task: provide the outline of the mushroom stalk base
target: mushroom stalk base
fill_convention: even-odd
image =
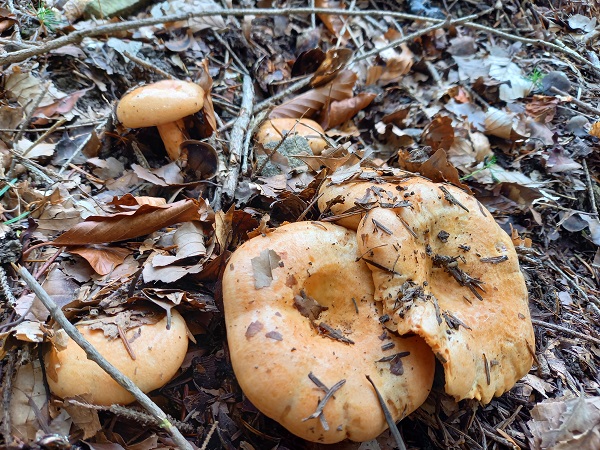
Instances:
[[[181,119],[176,121],[160,125],[156,125],[165,147],[167,153],[170,159],[173,161],[180,159],[181,155],[180,145],[188,138],[185,128],[184,121]]]

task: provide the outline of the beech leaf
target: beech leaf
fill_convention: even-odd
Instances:
[[[327,102],[344,100],[352,97],[352,91],[357,78],[357,74],[349,70],[344,70],[339,73],[335,79],[323,86],[309,91],[287,101],[273,109],[268,118],[308,118],[313,116],[320,111]]]
[[[126,257],[131,254],[131,250],[125,248],[100,245],[93,245],[91,246],[74,247],[68,249],[69,253],[76,254],[84,258],[99,275],[107,275],[117,266],[123,263]]]
[[[272,272],[278,265],[281,258],[279,256],[274,250],[266,249],[261,252],[259,256],[251,259],[252,268],[255,280],[255,288],[259,289],[270,286],[273,279]]]
[[[131,239],[149,234],[160,229],[177,223],[201,220],[202,210],[207,208],[205,204],[192,199],[188,199],[162,206],[143,205],[134,211],[128,211],[106,216],[90,216],[83,222],[76,225],[55,239],[53,243],[60,246],[98,244],[102,243],[115,242]]]

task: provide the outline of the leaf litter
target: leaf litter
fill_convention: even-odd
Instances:
[[[348,14],[201,15],[221,7],[211,0],[173,0],[146,4],[129,0],[130,8],[112,18],[93,14],[93,2],[45,2],[35,13],[14,1],[0,9],[0,30],[7,55],[42,46],[57,37],[75,32],[90,33],[80,40],[3,65],[3,94],[0,106],[0,234],[2,248],[16,238],[23,251],[13,259],[28,268],[70,319],[96,320],[112,336],[132,318],[121,316],[133,302],[150,302],[168,311],[175,307],[186,316],[192,340],[181,374],[159,392],[163,409],[197,431],[187,438],[200,448],[273,448],[324,448],[298,440],[259,413],[241,394],[229,362],[220,301],[220,276],[232,251],[249,238],[289,221],[319,219],[314,196],[327,173],[339,184],[358,177],[360,166],[403,169],[458,186],[473,193],[515,241],[528,286],[536,333],[535,366],[513,389],[484,408],[466,400],[457,404],[436,387],[427,402],[399,426],[411,448],[597,448],[600,319],[599,124],[598,5],[592,2],[483,4],[497,8],[474,21],[434,29],[390,49],[386,46],[433,23],[424,19],[458,18],[482,11],[472,3],[412,2],[405,4],[317,1],[316,8],[344,8]],[[84,402],[62,402],[47,396],[38,354],[43,340],[61,341],[48,312],[14,273],[7,258],[0,272],[3,302],[0,311],[3,401],[0,413],[3,423],[2,444],[16,448],[41,448],[66,437],[85,440],[90,448],[163,448],[171,439],[158,425],[141,428],[148,418],[133,407],[101,413]],[[126,130],[110,118],[114,104],[130,87],[168,77],[193,80],[205,89],[205,109],[186,121],[190,137],[209,147],[190,151],[188,161],[169,162],[155,129]],[[230,127],[241,113],[242,75],[248,72],[254,83],[255,118],[262,101],[282,93],[267,111],[268,117],[314,118],[324,127],[333,145],[318,156],[300,155],[303,165],[294,165],[277,152],[271,156],[277,175],[257,174],[259,147],[249,136],[238,148]],[[267,248],[252,264],[257,290],[270,285],[281,264],[280,256]],[[223,182],[236,163],[241,166],[232,204],[222,204]],[[392,449],[395,444],[388,431],[369,443],[343,445],[348,449]],[[151,18],[155,23],[125,26],[116,34],[94,35],[94,27]],[[309,297],[297,296],[298,311],[316,320],[322,307]],[[261,332],[278,341],[283,336],[254,321],[246,330],[247,337]],[[379,14],[377,10],[422,15],[422,21]],[[234,2],[229,7],[271,7],[266,2]],[[374,10],[372,15],[352,16],[355,8]],[[195,16],[161,22],[171,14]],[[307,77],[302,87],[294,87],[294,77]],[[205,164],[198,160],[214,154],[218,159]],[[279,9],[298,5],[282,2]]]

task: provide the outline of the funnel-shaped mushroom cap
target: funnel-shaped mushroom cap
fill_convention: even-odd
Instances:
[[[395,329],[401,334],[416,333],[429,344],[445,369],[446,392],[457,399],[476,398],[485,403],[506,391],[531,368],[534,337],[528,306],[527,290],[514,247],[509,237],[496,223],[491,215],[475,198],[452,186],[434,183],[415,176],[394,185],[363,182],[350,184],[353,191],[379,193],[376,207],[364,212],[357,231],[360,253],[371,268],[375,287],[375,298],[383,301],[384,309],[393,319]],[[347,195],[345,208],[354,202]]]
[[[127,128],[138,128],[162,125],[176,121],[195,113],[202,109],[204,104],[204,91],[201,87],[194,83],[177,80],[163,80],[158,82],[142,86],[134,89],[129,92],[120,100],[116,110],[117,118]]]
[[[300,222],[285,225],[264,236],[255,237],[238,248],[230,260],[223,276],[223,296],[230,354],[237,380],[246,395],[259,410],[302,438],[316,442],[333,443],[348,438],[355,441],[372,440],[388,427],[375,392],[365,376],[371,376],[396,421],[418,408],[427,397],[433,381],[434,359],[432,352],[419,336],[401,338],[385,330],[379,319],[382,315],[381,304],[373,300],[373,283],[369,269],[360,261],[355,233],[339,226],[312,222]],[[326,401],[321,418],[313,416],[326,392],[343,379],[344,384]]]

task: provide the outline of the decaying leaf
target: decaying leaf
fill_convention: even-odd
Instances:
[[[351,97],[353,88],[358,76],[353,71],[345,70],[340,72],[331,82],[321,87],[312,90],[293,98],[274,108],[269,115],[269,118],[308,118],[313,116],[321,110],[327,102],[344,100]]]
[[[131,239],[148,234],[167,226],[182,222],[199,221],[206,210],[206,205],[195,200],[184,200],[163,206],[156,206],[144,204],[134,211],[124,212],[106,216],[90,216],[83,222],[75,226],[54,240],[54,245],[82,245],[115,242]]]
[[[270,286],[273,279],[272,270],[278,267],[281,258],[276,252],[270,249],[265,249],[258,257],[252,258],[251,262],[255,281],[255,288],[259,289]]]
[[[537,404],[531,411],[532,419],[528,422],[528,426],[533,435],[533,449],[538,450],[545,449],[568,450],[593,449],[600,448],[600,396],[586,398],[582,393],[581,397],[573,398],[549,399]]]
[[[117,266],[123,263],[126,257],[131,254],[131,250],[125,248],[103,245],[88,245],[90,246],[72,247],[68,249],[69,253],[77,254],[89,262],[93,269],[100,275],[107,275]]]

